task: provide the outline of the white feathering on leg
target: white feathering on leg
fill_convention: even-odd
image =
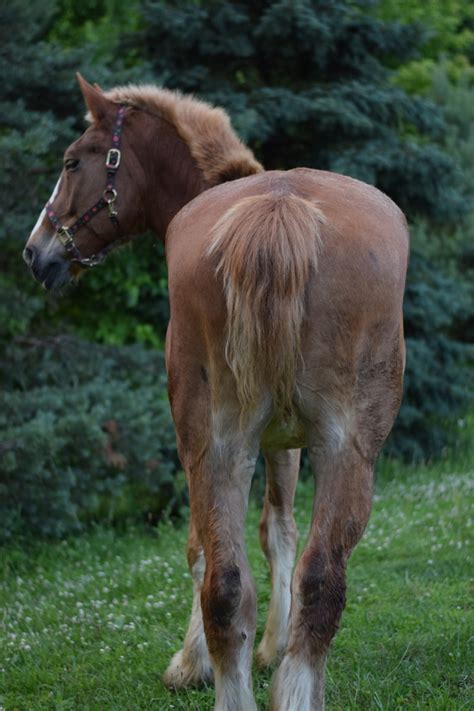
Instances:
[[[162,679],[167,686],[179,688],[206,683],[213,683],[213,673],[210,661],[204,632],[200,599],[200,593],[204,569],[204,556],[201,552],[192,569],[192,574],[194,583],[193,600],[191,616],[182,651],[178,651],[173,657]]]
[[[279,520],[278,515],[273,506],[270,505],[267,519],[268,535],[268,546],[271,557],[272,579],[272,593],[265,632],[257,652],[257,660],[260,666],[268,666],[285,652],[288,640],[289,617],[291,604],[291,580],[296,544],[296,536],[290,536],[283,522]]]
[[[272,688],[271,711],[324,711],[325,664],[326,660],[325,656],[316,662],[311,662],[298,656],[286,655],[276,673]]]

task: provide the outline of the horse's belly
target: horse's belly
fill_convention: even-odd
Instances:
[[[273,418],[262,434],[261,441],[261,447],[264,449],[293,449],[305,447],[305,432],[301,422],[294,414],[291,417],[284,420]]]

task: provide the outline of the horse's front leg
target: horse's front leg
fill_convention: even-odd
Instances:
[[[176,689],[213,682],[213,674],[206,643],[201,608],[201,592],[205,567],[204,552],[192,514],[190,516],[187,555],[188,563],[193,582],[193,598],[191,616],[183,646],[173,657],[163,677],[165,685]],[[209,391],[206,380],[202,378],[202,369],[196,368],[201,374],[201,378],[196,378],[192,366],[188,367],[184,379],[181,369],[175,365],[183,360],[177,353],[173,353],[172,327],[169,323],[166,340],[166,353],[170,401],[177,430],[177,441],[183,466],[187,473],[188,453],[205,446],[206,436],[206,426],[209,410]],[[189,391],[194,393],[192,412],[187,404]],[[201,422],[201,431],[191,424],[193,415],[196,421]]]
[[[266,627],[257,652],[257,660],[260,666],[267,666],[283,655],[286,649],[288,638],[289,618],[291,602],[291,581],[297,542],[297,530],[293,515],[294,495],[299,472],[300,460],[300,450],[267,450],[265,454],[266,474],[266,487],[264,505],[260,526],[260,537],[261,545],[270,566],[272,581],[272,591]]]
[[[207,647],[204,630],[201,607],[201,591],[204,575],[205,566],[204,553],[198,537],[195,525],[191,516],[189,527],[188,548],[187,555],[188,563],[193,582],[193,598],[191,616],[184,642],[183,648],[174,655],[162,679],[167,686],[177,689],[190,686],[200,685],[204,683],[213,683],[213,673]]]

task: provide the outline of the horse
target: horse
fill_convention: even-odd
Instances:
[[[23,256],[34,277],[47,289],[57,289],[104,260],[109,251],[148,229],[164,240],[169,279],[170,317],[166,341],[168,388],[180,459],[187,478],[190,500],[188,560],[194,587],[191,617],[182,649],[173,656],[163,680],[174,689],[205,682],[215,684],[215,710],[255,711],[251,672],[256,623],[256,596],[243,538],[249,491],[259,450],[265,455],[266,487],[259,536],[271,572],[272,590],[265,632],[256,652],[259,665],[278,664],[271,688],[272,711],[321,711],[324,707],[325,670],[329,646],[338,628],[346,599],[346,566],[351,552],[363,534],[371,508],[374,464],[400,407],[405,359],[402,308],[409,240],[406,219],[398,207],[378,189],[346,176],[308,168],[266,172],[237,136],[226,113],[194,98],[150,85],[118,87],[106,92],[78,77],[90,124],[82,136],[66,149],[62,173],[26,244]],[[292,510],[302,447],[306,447],[316,484],[310,533],[293,572],[297,535]]]

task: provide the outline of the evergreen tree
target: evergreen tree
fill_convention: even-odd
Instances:
[[[65,47],[49,38],[58,20],[58,5],[47,0],[16,0],[0,4],[0,153],[0,413],[0,541],[24,531],[59,536],[80,529],[85,520],[126,516],[156,515],[172,501],[177,467],[173,429],[164,389],[162,353],[137,346],[130,348],[104,347],[62,335],[71,331],[108,343],[145,340],[160,343],[160,337],[149,324],[166,320],[159,307],[163,291],[164,262],[148,242],[111,260],[107,268],[98,271],[61,304],[54,296],[41,292],[28,273],[22,258],[23,245],[59,175],[64,148],[83,130],[83,103],[74,75],[77,70],[110,85],[106,66],[92,71],[88,60],[94,54],[92,46]],[[141,291],[146,292],[150,322],[139,304]]]
[[[305,166],[345,173],[376,185],[390,195],[410,217],[420,213],[440,220],[452,218],[464,209],[459,195],[460,177],[455,165],[433,142],[445,130],[442,115],[433,102],[409,96],[390,82],[390,71],[417,54],[425,33],[419,27],[383,22],[366,13],[375,4],[366,0],[299,0],[219,2],[214,0],[175,2],[143,1],[144,31],[128,39],[128,48],[142,47],[141,56],[167,86],[197,93],[227,108],[241,134],[257,151],[267,169]]]
[[[42,308],[41,300],[35,297],[37,291],[28,280],[21,257],[22,246],[34,223],[34,215],[45,201],[54,183],[51,171],[52,158],[72,139],[72,122],[67,116],[75,102],[72,96],[73,69],[77,62],[77,53],[67,57],[57,48],[47,47],[44,41],[54,15],[54,4],[45,1],[32,4],[20,0],[0,5],[0,73],[2,77],[0,88],[0,150],[2,165],[0,176],[1,211],[0,218],[0,348],[3,340],[27,329],[31,320]],[[58,107],[57,113],[52,110],[52,106]]]
[[[462,170],[467,193],[464,197],[470,210],[465,219],[435,230],[428,220],[418,221],[412,225],[412,251],[406,299],[405,320],[410,358],[406,381],[406,403],[398,419],[391,443],[400,450],[417,453],[436,452],[446,440],[446,434],[459,436],[456,415],[473,404],[473,378],[472,361],[474,357],[474,205],[472,198],[474,191],[474,89],[465,73],[457,83],[449,81],[449,66],[443,61],[434,68],[431,93],[435,101],[443,110],[447,126],[442,143],[447,153],[455,158]]]

